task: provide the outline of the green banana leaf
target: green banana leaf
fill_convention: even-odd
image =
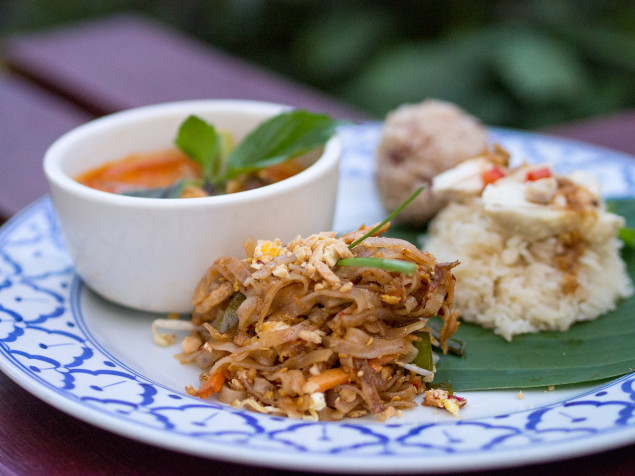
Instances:
[[[551,331],[515,336],[510,343],[486,328],[463,322],[454,337],[466,342],[466,352],[462,357],[443,355],[437,365],[435,382],[450,382],[456,391],[556,386],[603,380],[635,371],[635,295],[619,302],[616,309],[592,321],[574,324],[569,330],[562,332]],[[616,212],[626,218],[628,227],[635,227],[635,200],[617,200],[611,204]],[[621,253],[626,262],[631,279],[635,280],[635,249],[625,247]],[[414,236],[412,230],[394,229],[391,235],[413,240]]]

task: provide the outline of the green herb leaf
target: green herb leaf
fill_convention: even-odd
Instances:
[[[241,304],[246,300],[246,296],[240,292],[235,294],[231,299],[221,318],[219,323],[214,322],[214,327],[217,328],[220,333],[226,333],[238,324],[239,319],[237,311]]]
[[[189,116],[180,126],[174,143],[190,158],[202,166],[204,181],[209,184],[214,183],[215,168],[216,168],[219,156],[220,145],[220,139],[213,125],[207,123],[202,119],[196,116]]]
[[[462,358],[451,354],[443,355],[437,365],[435,380],[452,383],[456,391],[555,386],[596,381],[617,377],[635,370],[635,327],[632,322],[635,311],[635,295],[618,302],[616,309],[592,321],[577,323],[565,332],[551,331],[515,336],[511,344],[488,329],[462,322],[454,337],[467,343],[469,350]],[[626,218],[629,226],[635,225],[635,199],[615,201],[617,213]],[[621,252],[631,277],[635,281],[635,249],[625,248]]]
[[[344,266],[371,267],[408,274],[412,274],[416,271],[417,267],[415,263],[396,259],[390,259],[371,257],[356,257],[352,258],[345,258],[339,259],[335,265]]]
[[[413,345],[418,349],[418,353],[412,363],[417,366],[432,372],[434,370],[434,366],[432,354],[431,340],[429,332],[419,332],[415,334],[422,339],[419,341],[413,341]]]
[[[180,180],[167,187],[162,187],[143,189],[131,190],[121,193],[121,195],[143,198],[158,198],[167,199],[180,197],[186,182],[185,180]]]
[[[347,246],[350,250],[367,238],[371,236],[375,233],[402,211],[406,206],[414,200],[425,187],[425,185],[420,187],[408,198],[395,210],[376,226],[364,235]]]
[[[618,238],[623,241],[625,246],[631,248],[635,248],[635,228],[624,227],[619,230],[618,234]],[[606,201],[606,208],[608,212],[613,213],[617,213],[618,202],[614,200]]]
[[[631,248],[635,248],[635,228],[620,228],[618,237],[623,241],[625,245]]]
[[[280,114],[262,123],[238,144],[238,145],[230,154],[225,175],[228,180],[249,172],[282,162],[307,152],[326,143],[334,133],[336,128],[342,122],[331,119],[328,115],[315,114],[302,110],[296,110]]]

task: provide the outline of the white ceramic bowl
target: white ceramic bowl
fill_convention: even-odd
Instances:
[[[78,274],[90,288],[107,299],[137,309],[156,312],[190,312],[190,301],[194,288],[209,266],[220,256],[245,256],[242,244],[247,237],[288,241],[299,234],[304,236],[331,228],[335,207],[341,144],[336,135],[328,142],[315,162],[299,174],[280,182],[253,190],[215,197],[188,199],[158,199],[130,197],[94,190],[72,179],[80,173],[109,161],[120,159],[132,153],[158,151],[171,147],[180,123],[190,114],[198,115],[219,128],[232,132],[237,141],[263,120],[288,108],[278,104],[233,100],[197,100],[147,106],[110,115],[82,125],[59,138],[47,151],[44,158],[44,169],[64,240]]]

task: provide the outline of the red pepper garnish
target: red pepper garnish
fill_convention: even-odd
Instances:
[[[486,171],[482,172],[481,177],[482,180],[485,186],[493,183],[505,176],[504,172],[494,165],[493,167]]]
[[[454,395],[452,395],[447,398],[455,400],[456,403],[461,407],[467,404],[467,400],[465,398]]]
[[[552,173],[548,167],[541,167],[543,168],[533,169],[528,171],[526,175],[526,181],[534,181],[545,178],[551,177]]]

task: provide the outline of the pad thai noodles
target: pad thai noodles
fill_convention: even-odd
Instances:
[[[206,398],[215,394],[221,402],[259,412],[296,418],[330,420],[374,414],[381,422],[417,405],[414,397],[427,391],[425,402],[457,413],[464,400],[441,389],[430,389],[435,365],[420,364],[417,359],[422,342],[447,349],[447,342],[458,327],[458,311],[452,310],[455,279],[451,271],[459,262],[437,263],[434,257],[404,240],[380,236],[388,228],[388,223],[358,244],[352,243],[372,230],[364,227],[338,238],[334,232],[324,232],[304,238],[297,237],[284,246],[278,239],[271,241],[248,239],[244,244],[247,258],[223,257],[217,259],[197,286],[193,298],[192,331],[182,342],[183,353],[177,357],[183,362],[196,362],[202,369],[198,390],[191,386],[186,389],[191,395]],[[385,269],[358,258],[388,260],[409,264],[411,272],[396,271],[390,266]],[[428,323],[430,319],[441,320],[440,331],[432,335]]]

